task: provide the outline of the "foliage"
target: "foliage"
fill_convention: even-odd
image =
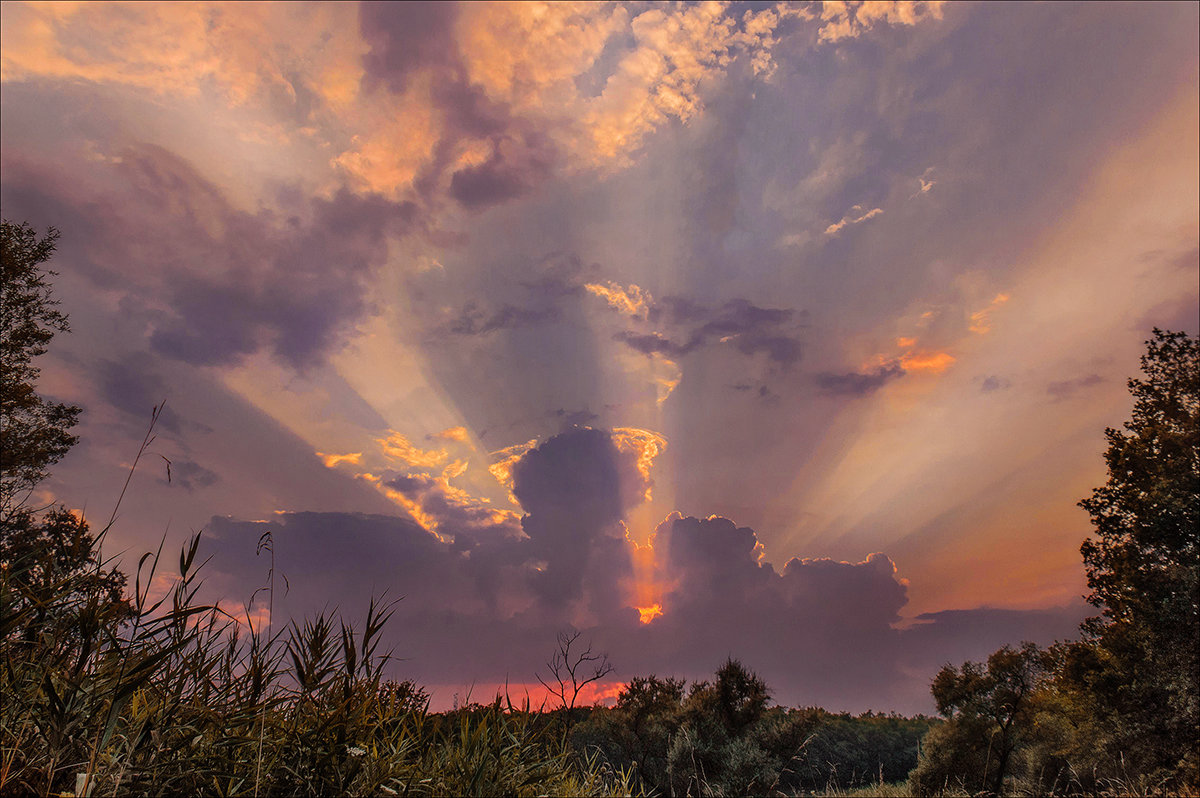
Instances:
[[[735,660],[729,660],[717,672],[713,680],[694,683],[689,691],[683,680],[653,676],[632,678],[611,709],[597,708],[571,732],[571,741],[576,749],[604,759],[614,767],[631,770],[637,784],[651,793],[673,795],[808,794],[840,794],[844,790],[881,787],[881,781],[902,782],[916,763],[920,739],[936,721],[923,717],[913,718],[867,713],[856,717],[817,709],[791,709],[769,705],[769,688],[758,676]]]
[[[502,712],[498,705],[463,717],[455,727],[430,722],[426,695],[417,685],[383,679],[384,655],[376,649],[390,609],[371,602],[361,627],[322,614],[272,636],[197,600],[199,535],[180,554],[178,580],[165,596],[152,595],[161,557],[147,554],[138,568],[131,609],[116,602],[83,605],[78,598],[91,589],[93,572],[77,569],[51,582],[39,596],[44,615],[29,612],[14,574],[30,573],[30,551],[15,549],[0,582],[0,629],[4,629],[0,689],[6,698],[0,711],[0,793],[70,793],[80,773],[96,793],[151,794],[178,793],[323,795],[331,794],[594,795],[631,792],[625,775],[571,754],[557,738],[532,724],[529,713]],[[83,537],[86,559],[95,560],[94,539]]]
[[[1104,612],[1084,628],[1093,651],[1078,649],[1068,665],[1072,677],[1095,698],[1098,710],[1116,731],[1113,741],[1141,772],[1176,771],[1199,783],[1200,717],[1200,339],[1156,329],[1141,363],[1145,378],[1128,382],[1135,404],[1124,430],[1106,429],[1108,481],[1079,504],[1090,514],[1096,535],[1081,546],[1091,592],[1089,600]]]
[[[33,365],[33,359],[44,353],[55,333],[69,329],[67,317],[56,309],[58,301],[53,299],[47,278],[55,273],[42,268],[54,253],[58,233],[52,227],[42,238],[28,225],[2,221],[0,225],[0,374],[0,453],[0,519],[20,510],[33,488],[46,476],[48,467],[59,461],[77,440],[69,431],[81,410],[77,407],[48,401],[37,393],[35,387],[40,370]]]
[[[995,795],[1002,792],[1014,752],[1028,737],[1036,704],[1034,699],[1045,671],[1045,653],[1035,645],[1026,642],[1019,650],[1006,646],[990,655],[986,665],[967,661],[960,669],[947,664],[935,677],[931,689],[939,712],[947,718],[947,723],[930,732],[922,759],[912,778],[916,790],[943,790],[947,784],[955,781],[973,793],[985,788]]]
[[[1106,429],[1108,481],[1079,504],[1090,514],[1096,535],[1081,546],[1092,602],[1103,614],[1084,623],[1080,640],[1060,643],[1043,653],[1028,645],[1019,652],[1004,648],[989,657],[987,668],[971,663],[941,670],[931,688],[947,723],[930,731],[911,785],[923,793],[937,793],[947,788],[988,789],[990,793],[1156,795],[1200,793],[1200,339],[1155,329],[1141,362],[1144,378],[1128,381],[1135,407],[1123,431]]]

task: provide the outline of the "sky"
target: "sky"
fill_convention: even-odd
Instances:
[[[334,608],[361,619],[371,595],[398,599],[389,629],[394,675],[426,684],[436,707],[535,684],[561,630],[574,629],[616,667],[589,697],[608,700],[634,675],[706,677],[731,655],[763,675],[780,704],[931,713],[928,681],[943,663],[982,658],[1000,645],[1069,638],[1089,611],[1079,547],[1090,527],[1077,502],[1105,480],[1103,431],[1129,417],[1127,385],[1153,327],[1198,332],[1200,6],[1193,4],[702,3],[698,4],[2,3],[0,190],[4,219],[60,229],[54,289],[72,323],[42,359],[41,393],[84,407],[77,445],[39,490],[38,501],[67,503],[101,527],[113,510],[156,405],[166,403],[104,546],[129,567],[164,538],[168,552],[201,529],[209,596],[260,626]],[[269,555],[256,550],[268,531],[282,585],[268,608]]]

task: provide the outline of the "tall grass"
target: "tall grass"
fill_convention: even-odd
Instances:
[[[474,707],[452,725],[428,714],[428,695],[415,683],[389,681],[383,674],[389,654],[378,649],[391,606],[372,600],[358,625],[332,613],[277,627],[255,628],[247,605],[244,621],[196,598],[201,586],[200,534],[193,535],[182,548],[173,585],[160,597],[151,590],[164,562],[162,547],[139,560],[127,601],[116,601],[97,586],[96,576],[112,565],[104,561],[99,546],[117,514],[95,538],[79,520],[76,561],[87,561],[92,569],[58,569],[36,545],[12,550],[0,570],[0,794],[74,795],[183,794],[244,795],[630,795],[630,778],[572,753],[561,738],[532,723],[528,708]],[[273,593],[275,574],[272,560],[265,588]],[[138,458],[154,438],[149,433]]]
[[[413,683],[388,681],[382,671],[388,656],[377,649],[391,609],[372,600],[360,626],[324,613],[273,634],[239,623],[217,607],[197,603],[199,534],[187,542],[179,558],[179,576],[166,597],[149,595],[162,555],[146,555],[135,573],[131,612],[81,593],[79,574],[54,581],[35,594],[20,577],[34,565],[19,555],[5,565],[0,581],[2,646],[0,732],[0,793],[117,795],[167,793],[337,795],[602,795],[630,793],[629,778],[574,756],[559,738],[535,727],[531,713],[495,705],[464,711],[456,724],[430,722],[427,695]]]

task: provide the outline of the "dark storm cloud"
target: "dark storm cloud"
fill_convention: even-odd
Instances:
[[[639,495],[645,488],[631,455],[619,453],[608,433],[583,427],[559,435],[527,453],[513,468],[513,493],[527,513],[522,522],[532,556],[545,565],[531,575],[533,589],[549,605],[575,599],[587,591],[592,610],[609,613],[620,608],[619,582],[629,575],[629,554],[621,524],[631,495]]]
[[[342,190],[330,197],[294,201],[294,215],[284,220],[264,211],[252,214],[235,208],[182,158],[158,146],[142,145],[125,150],[112,168],[115,188],[104,191],[73,184],[57,175],[24,168],[6,169],[5,195],[12,205],[71,224],[71,243],[63,252],[96,284],[125,293],[122,310],[145,320],[153,350],[192,365],[226,365],[263,349],[298,370],[317,362],[369,312],[364,293],[369,272],[387,256],[386,238],[408,232],[418,220],[416,206]],[[135,391],[148,386],[136,380],[115,393]],[[133,397],[113,395],[115,400],[126,403]]]
[[[1099,384],[1105,381],[1102,376],[1095,374],[1090,374],[1067,380],[1051,382],[1046,388],[1046,392],[1057,401],[1065,400],[1080,391]]]
[[[897,364],[890,364],[869,372],[831,373],[823,373],[816,375],[815,380],[817,384],[824,392],[835,395],[864,396],[879,390],[888,382],[905,375],[905,370]]]
[[[1079,613],[970,610],[922,615],[911,630],[894,629],[908,591],[888,556],[876,553],[857,563],[793,558],[778,571],[768,562],[756,532],[719,516],[702,519],[672,515],[658,527],[654,540],[663,614],[648,626],[640,625],[630,603],[632,545],[624,537],[623,519],[646,486],[629,454],[619,452],[606,431],[576,429],[552,438],[526,454],[514,467],[514,491],[526,513],[520,524],[524,535],[449,497],[436,478],[411,474],[390,476],[387,485],[417,500],[441,525],[441,531],[459,530],[465,541],[444,541],[402,518],[348,513],[282,513],[269,522],[240,522],[214,517],[209,527],[218,594],[246,599],[265,579],[267,562],[254,554],[260,536],[271,532],[278,572],[287,576],[290,588],[276,597],[277,622],[337,606],[351,615],[360,614],[373,594],[401,598],[392,625],[403,675],[434,684],[533,680],[559,629],[575,625],[617,664],[616,679],[656,672],[701,679],[731,653],[767,677],[781,703],[855,709],[897,707],[905,711],[928,711],[927,681],[943,662],[981,657],[1003,643],[1035,638],[1041,643],[1068,634]]]

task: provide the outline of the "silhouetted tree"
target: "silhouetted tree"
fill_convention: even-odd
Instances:
[[[13,224],[4,220],[0,225],[0,402],[0,520],[19,511],[32,491],[45,477],[49,466],[59,461],[78,439],[69,432],[81,410],[77,407],[48,401],[35,391],[39,370],[32,359],[44,353],[54,334],[68,329],[68,317],[57,310],[48,280],[55,273],[42,267],[54,253],[58,232],[51,227],[42,238],[27,224]]]
[[[1079,503],[1090,514],[1095,534],[1081,546],[1091,592],[1089,599],[1103,614],[1085,623],[1085,645],[1076,647],[1067,668],[1094,695],[1098,709],[1115,732],[1114,745],[1124,756],[1136,758],[1139,769],[1186,770],[1196,784],[1200,756],[1200,629],[1200,340],[1184,333],[1155,330],[1141,363],[1145,377],[1128,381],[1135,404],[1123,430],[1106,429],[1108,481]]]
[[[580,694],[587,685],[598,681],[613,671],[613,666],[608,660],[607,654],[593,653],[590,643],[585,648],[579,641],[581,631],[564,632],[557,634],[557,648],[546,665],[549,674],[544,678],[540,673],[535,675],[538,680],[559,703],[559,707],[565,711],[567,729],[569,730],[573,713]]]

